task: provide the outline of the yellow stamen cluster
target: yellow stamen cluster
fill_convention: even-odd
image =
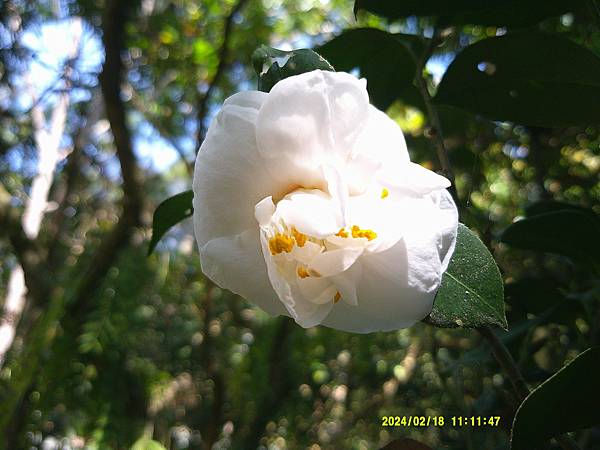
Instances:
[[[347,231],[346,232],[344,228],[341,228],[335,235],[343,238],[347,238],[349,235]]]
[[[376,232],[372,230],[368,230],[361,229],[358,226],[354,225],[351,229],[352,237],[355,238],[367,238],[368,242],[376,238],[377,236]]]
[[[338,303],[341,299],[341,295],[339,291],[336,291],[336,293],[333,300],[334,303]]]
[[[383,189],[381,195],[381,199],[386,199],[384,198],[388,197],[389,193],[388,189],[384,188]]]
[[[269,248],[272,255],[279,254],[283,252],[291,252],[293,247],[295,243],[294,238],[284,234],[278,233],[269,240]]]
[[[291,231],[294,238],[296,242],[299,247],[303,247],[305,244],[307,240],[307,236],[305,234],[301,233],[294,227],[292,227]]]
[[[308,271],[307,271],[305,267],[300,266],[299,268],[298,266],[297,272],[298,276],[303,279],[309,277],[310,275]]]
[[[366,229],[362,229],[355,225],[350,228],[352,238],[367,238],[369,242],[377,237],[377,233],[372,230]],[[341,228],[335,235],[344,238],[349,238],[350,234],[345,228]]]
[[[268,242],[270,251],[272,255],[279,254],[283,252],[290,253],[295,245],[299,245],[297,246],[302,247],[306,244],[307,238],[306,234],[301,233],[293,226],[291,230],[292,235],[277,233]]]

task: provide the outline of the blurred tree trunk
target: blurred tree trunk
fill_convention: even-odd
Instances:
[[[126,121],[125,107],[121,98],[121,84],[123,68],[121,54],[124,44],[124,28],[128,14],[137,3],[132,2],[125,6],[119,0],[111,0],[106,3],[102,21],[105,58],[100,80],[107,118],[110,124],[123,181],[122,213],[118,222],[103,240],[93,256],[87,269],[80,269],[82,274],[71,294],[67,294],[65,288],[54,281],[59,279],[54,272],[56,268],[48,266],[47,249],[38,248],[39,242],[28,238],[11,208],[0,208],[0,221],[10,225],[10,240],[24,272],[26,284],[32,296],[38,293],[47,307],[35,318],[23,339],[23,347],[19,352],[13,347],[7,357],[8,377],[0,380],[0,436],[13,436],[19,433],[17,415],[43,361],[43,355],[52,344],[61,320],[66,313],[84,317],[92,307],[93,293],[122,250],[127,247],[136,227],[141,224],[142,196],[141,178],[132,146],[131,137]],[[28,282],[28,273],[32,274],[31,279],[43,281],[42,286],[35,287]],[[0,440],[0,449],[7,448],[5,440]],[[48,190],[42,190],[46,193],[43,201],[47,201]],[[37,210],[45,210],[36,205]]]
[[[28,239],[35,240],[38,236],[42,222],[48,206],[48,196],[52,185],[57,164],[62,158],[60,147],[70,102],[69,81],[72,70],[72,63],[76,58],[79,51],[82,32],[82,24],[81,19],[76,19],[73,28],[73,36],[67,52],[69,60],[64,72],[67,88],[59,96],[57,101],[53,108],[50,121],[46,120],[43,107],[36,98],[32,98],[33,106],[31,112],[34,131],[34,139],[38,152],[36,172],[21,221],[23,231]],[[24,272],[22,267],[18,262],[11,272],[4,307],[3,321],[0,325],[0,369],[5,359],[6,353],[12,344],[21,314],[25,306],[27,289]]]

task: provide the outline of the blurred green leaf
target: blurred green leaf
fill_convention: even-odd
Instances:
[[[367,88],[372,103],[380,109],[385,111],[394,101],[410,91],[416,70],[415,62],[411,52],[411,48],[416,53],[421,54],[423,39],[416,36],[410,36],[399,34],[393,34],[371,28],[347,30],[317,49],[337,70],[349,72],[357,67],[360,71],[360,75],[367,79]]]
[[[522,312],[524,314],[530,313],[533,314],[540,314],[550,307],[566,301],[565,297],[556,287],[552,281],[544,278],[538,278],[528,277],[505,285],[505,294],[507,302],[511,304],[513,310]]]
[[[151,240],[149,244],[148,255],[152,253],[157,244],[164,235],[169,229],[183,220],[191,216],[193,212],[193,192],[190,190],[178,194],[165,200],[158,205],[153,216],[153,227]]]
[[[218,62],[218,58],[215,51],[214,47],[206,40],[202,38],[197,38],[194,42],[192,47],[193,49],[193,61],[198,64],[204,64],[208,66],[214,65]]]
[[[472,328],[487,325],[496,325],[503,328],[507,328],[504,306],[503,285],[501,276],[497,266],[492,256],[480,239],[463,224],[459,224],[456,247],[448,268],[443,276],[442,283],[437,293],[432,312],[424,321],[438,327],[465,327]]]
[[[283,51],[263,45],[252,54],[253,66],[259,78],[258,85],[258,90],[265,92],[269,92],[276,83],[288,77],[319,69],[321,70],[334,71],[333,67],[320,55],[309,49],[299,49],[291,51]]]
[[[600,58],[587,49],[563,37],[537,32],[522,32],[482,40],[464,49],[449,66],[439,86],[435,101],[440,104],[452,105],[487,117],[494,120],[504,120],[532,126],[550,127],[593,124],[600,122]]]
[[[525,208],[525,215],[528,217],[541,214],[565,210],[577,211],[585,214],[600,225],[600,218],[589,208],[568,203],[549,200],[534,202]]]
[[[594,347],[585,351],[534,390],[523,402],[517,411],[513,424],[511,440],[511,450],[528,450],[536,448],[552,437],[571,431],[587,428],[600,422],[600,409],[597,402],[600,397],[600,347]]]
[[[491,26],[525,26],[535,24],[546,18],[561,15],[567,12],[580,9],[583,2],[578,0],[571,2],[565,2],[561,0],[531,0],[526,2],[517,0],[509,0],[490,2],[483,2],[476,0],[462,0],[451,2],[440,0],[431,0],[427,1],[417,0],[400,1],[396,0],[356,0],[354,8],[355,14],[360,10],[365,10],[393,21],[415,15],[420,16],[440,16],[442,25],[473,24]]]
[[[166,448],[160,443],[154,440],[150,439],[146,437],[142,437],[132,445],[131,450],[166,450]]]
[[[527,277],[505,285],[506,302],[511,305],[510,319],[513,329],[516,321],[526,319],[528,314],[536,315],[537,323],[556,323],[571,326],[575,320],[586,313],[581,302],[572,298],[566,298],[556,285],[555,280],[548,278],[541,278]]]
[[[501,241],[509,245],[523,249],[560,254],[587,263],[594,265],[600,264],[600,225],[593,217],[591,211],[585,213],[575,209],[563,209],[532,216],[516,222],[509,226],[501,236]]]

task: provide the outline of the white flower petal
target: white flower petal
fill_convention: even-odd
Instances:
[[[286,310],[269,283],[266,267],[259,241],[259,232],[256,227],[234,236],[214,238],[209,241],[200,248],[201,262],[202,269],[206,276],[220,286],[228,289],[254,303],[272,315],[286,314]]]
[[[231,96],[225,100],[223,106],[234,105],[259,110],[266,99],[267,95],[266,93],[259,91],[253,91],[243,91],[235,94]]]
[[[338,275],[330,277],[340,295],[340,301],[344,302],[355,307],[358,303],[357,284],[362,275],[362,264],[358,259],[350,268]]]
[[[336,293],[336,287],[328,280],[322,278],[312,277],[302,278],[297,279],[296,283],[301,295],[297,300],[296,303],[297,304],[304,300],[320,305],[327,303],[332,303]]]
[[[365,254],[360,260],[362,267],[362,276],[357,280],[358,290],[358,304],[354,306],[344,302],[340,302],[336,304],[327,318],[323,321],[323,325],[346,331],[361,333],[367,333],[377,331],[389,331],[407,327],[422,319],[430,312],[436,292],[426,292],[409,287],[407,272],[408,261],[407,252],[402,240],[393,247],[384,252],[373,254]]]
[[[200,247],[213,238],[234,235],[256,226],[254,206],[257,202],[278,189],[276,182],[269,174],[256,146],[255,124],[258,113],[257,108],[267,95],[260,93],[241,93],[230,97],[211,125],[206,138],[200,150],[196,161],[193,185],[194,197],[194,224],[196,238]]]
[[[374,186],[362,195],[352,197],[350,201],[351,217],[351,223],[359,226],[363,229],[373,230],[377,234],[377,238],[371,241],[367,245],[367,251],[372,252],[384,251],[394,245],[402,236],[402,230],[403,224],[406,220],[405,215],[398,206],[398,201],[403,200],[397,196],[382,198],[383,189],[378,186]]]
[[[257,139],[259,150],[264,158],[273,159],[278,163],[272,166],[273,176],[284,179],[291,184],[307,188],[314,187],[320,188],[324,180],[318,170],[323,162],[339,159],[345,159],[351,150],[354,141],[367,120],[368,97],[363,84],[351,75],[317,70],[282,80],[273,87],[259,113],[257,124]]]
[[[322,304],[318,304],[299,299],[289,311],[291,315],[293,310],[293,315],[292,315],[297,323],[301,326],[305,328],[316,326],[321,324],[325,317],[327,317],[333,307],[333,301],[329,301]]]
[[[410,160],[404,136],[398,124],[391,119],[384,113],[370,105],[367,125],[363,128],[354,145],[352,152],[353,158],[363,157],[367,157],[373,160],[378,161],[385,167],[396,169]]]
[[[318,190],[313,190],[309,191],[297,191],[287,196],[277,204],[276,214],[276,218],[282,220],[290,226],[294,226],[300,232],[313,237],[322,238],[335,233],[343,226],[343,219],[340,214],[340,210],[332,200],[330,196]]]
[[[349,191],[352,195],[359,195],[364,193],[372,182],[377,172],[381,168],[382,163],[364,154],[358,154],[347,162],[345,166],[341,168],[344,177],[347,183],[348,183]]]
[[[306,328],[317,325],[329,314],[333,302],[328,302],[321,304],[314,303],[306,300],[299,290],[297,286],[291,286],[279,272],[279,270],[274,261],[270,256],[268,245],[265,237],[261,234],[261,244],[263,253],[266,263],[269,280],[272,287],[290,316],[300,325]]]
[[[310,268],[314,270],[323,276],[326,277],[337,275],[346,270],[352,265],[363,252],[364,248],[357,248],[347,247],[328,251],[316,255],[310,263]]]
[[[458,219],[458,214],[450,195],[445,191],[440,191],[422,199],[406,199],[403,210],[413,213],[403,226],[403,237],[407,248],[409,261],[408,274],[408,282],[411,287],[426,292],[435,292],[439,286],[442,274],[445,269],[443,265],[447,260],[449,252],[454,249]]]
[[[348,220],[348,210],[349,192],[348,185],[343,178],[339,170],[330,164],[325,164],[322,168],[327,185],[328,190],[332,198],[333,204],[338,205],[339,216],[342,224],[347,224]]]
[[[322,252],[322,247],[308,240],[302,247],[294,246],[291,255],[294,259],[303,264],[308,265],[314,258],[318,254]]]
[[[443,274],[446,271],[452,255],[454,252],[456,243],[458,222],[458,212],[456,206],[452,197],[447,190],[442,190],[431,194],[433,201],[437,204],[439,211],[437,215],[438,231],[439,238],[438,241],[438,253],[441,258],[441,268]]]
[[[256,220],[261,227],[266,227],[269,223],[271,221],[272,217],[276,210],[272,197],[266,197],[256,204],[255,209],[255,216]]]
[[[385,168],[378,174],[380,180],[391,192],[410,193],[420,195],[424,195],[437,190],[449,188],[450,184],[449,180],[442,176],[415,163],[409,162],[409,163],[393,170]]]

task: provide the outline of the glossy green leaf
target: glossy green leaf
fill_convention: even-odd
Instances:
[[[595,265],[600,264],[600,224],[591,211],[583,212],[576,209],[561,209],[532,216],[516,222],[509,226],[501,236],[501,241],[509,245],[523,249],[559,254],[573,258],[582,262]]]
[[[148,255],[152,253],[157,244],[164,235],[169,229],[183,220],[191,216],[193,212],[193,207],[192,202],[194,193],[190,190],[178,194],[165,200],[158,205],[153,215],[152,236],[149,244]]]
[[[593,124],[600,122],[600,58],[587,49],[563,37],[537,32],[521,32],[482,40],[464,49],[449,66],[439,86],[435,101],[439,104],[448,104],[496,120],[506,120],[526,125],[548,127]]]
[[[334,71],[333,67],[320,55],[312,50],[308,49],[299,49],[291,51],[284,51],[262,45],[253,53],[252,58],[254,68],[259,77],[258,86],[259,91],[269,92],[274,85],[279,81],[288,77],[319,69],[322,70]]]
[[[367,88],[371,101],[375,106],[384,111],[397,99],[402,97],[411,87],[416,71],[416,66],[411,51],[419,54],[422,50],[422,40],[415,36],[388,33],[381,30],[369,28],[347,30],[317,49],[337,70],[349,72],[358,67],[361,76],[367,79]]]
[[[459,224],[456,248],[447,270],[443,276],[442,283],[437,293],[432,311],[425,321],[435,326],[442,327],[464,327],[473,328],[485,325],[494,325],[507,328],[504,305],[503,284],[499,270],[490,252],[476,235],[463,225]]]
[[[420,16],[440,16],[442,24],[473,24],[491,26],[525,26],[535,24],[546,18],[563,14],[570,11],[580,10],[583,2],[577,0],[570,2],[565,2],[561,0],[531,0],[527,1],[511,0],[500,0],[484,2],[477,0],[460,0],[452,2],[441,0],[431,0],[427,1],[417,0],[356,0],[354,8],[356,14],[360,10],[368,11],[391,20],[404,18],[415,15]]]
[[[513,424],[511,440],[511,450],[529,450],[538,447],[552,437],[571,431],[587,428],[594,425],[600,424],[600,409],[597,404],[600,396],[600,347],[595,347],[585,351],[534,390],[523,402],[517,411]]]

